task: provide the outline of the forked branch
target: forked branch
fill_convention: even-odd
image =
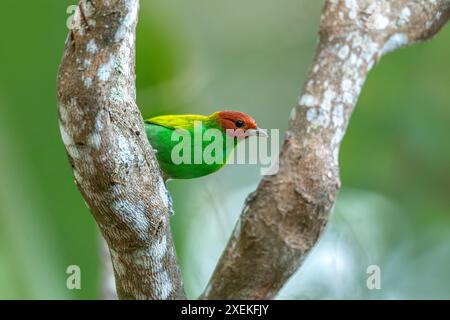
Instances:
[[[373,65],[387,52],[434,36],[448,20],[450,15],[450,0],[326,0],[321,18],[320,39],[315,58],[297,106],[292,111],[280,158],[279,173],[263,178],[256,191],[247,200],[242,214],[202,298],[209,299],[269,299],[274,297],[289,278],[299,267],[307,254],[317,241],[327,221],[340,186],[338,162],[339,148],[366,77]],[[67,41],[58,77],[58,105],[61,133],[79,190],[90,208],[110,249],[119,299],[176,299],[185,297],[169,226],[169,197],[151,147],[147,141],[141,115],[135,102],[135,33],[139,0],[82,0]]]

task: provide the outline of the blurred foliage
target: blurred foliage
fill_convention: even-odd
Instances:
[[[280,294],[280,298],[350,298],[450,298],[450,214],[450,127],[450,78],[448,58],[450,54],[450,30],[448,26],[435,40],[398,51],[384,58],[371,74],[364,88],[344,142],[341,157],[343,189],[324,236],[298,272]],[[66,36],[66,8],[76,1],[48,0],[20,2],[5,0],[0,2],[2,42],[0,52],[0,298],[96,299],[99,285],[98,230],[75,186],[60,137],[56,118],[55,79]],[[137,68],[138,102],[145,117],[166,113],[210,113],[220,109],[235,108],[252,114],[263,127],[285,130],[289,113],[296,101],[315,48],[321,2],[302,0],[234,0],[224,1],[192,0],[143,0],[137,42]],[[195,297],[203,289],[228,238],[246,195],[254,189],[261,176],[256,166],[232,165],[215,175],[192,181],[175,181],[168,184],[175,202],[176,214],[172,220],[177,249],[189,297]],[[82,290],[66,290],[66,267],[73,264],[80,265],[82,272]],[[380,265],[382,272],[382,289],[370,291],[366,287],[366,269],[371,264]]]

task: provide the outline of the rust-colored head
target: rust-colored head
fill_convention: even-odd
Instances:
[[[250,136],[260,136],[267,137],[266,133],[258,127],[256,121],[252,117],[245,113],[237,111],[227,110],[225,111],[217,112],[218,120],[222,128],[227,131],[227,133],[233,136],[240,138],[246,138]]]

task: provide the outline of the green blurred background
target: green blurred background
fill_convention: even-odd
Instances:
[[[343,188],[325,234],[301,268],[278,296],[285,299],[355,299],[450,298],[450,61],[450,28],[446,27],[433,41],[398,51],[384,58],[371,73],[352,119],[340,157]],[[27,1],[2,0],[0,4],[0,170],[0,299],[93,299],[98,297],[100,277],[97,228],[74,184],[57,125],[55,94],[55,81],[66,35],[67,7],[77,1],[55,0]],[[283,133],[291,109],[295,104],[315,49],[321,1],[305,0],[189,0],[143,0],[141,9],[137,48],[138,103],[144,116],[171,113],[210,113],[219,109],[234,108],[253,114],[263,128],[279,128]],[[246,195],[255,188],[260,178],[258,166],[232,165],[217,174],[193,181],[175,181],[168,184],[174,198],[176,213],[172,220],[176,245],[189,297],[194,298],[202,291],[227,240]],[[66,285],[66,267],[77,264],[82,270],[81,290],[67,290]],[[380,266],[382,290],[368,290],[366,268],[373,264]]]

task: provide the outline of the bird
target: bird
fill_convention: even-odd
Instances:
[[[213,113],[209,116],[192,114],[176,115],[163,115],[144,119],[145,129],[149,143],[156,152],[156,156],[165,181],[172,179],[192,179],[202,177],[218,171],[225,165],[232,150],[236,147],[238,143],[252,136],[267,137],[267,133],[263,129],[259,128],[255,120],[247,114],[239,111],[226,110]],[[203,156],[208,145],[211,150],[211,156],[215,159],[222,159],[222,161],[209,161]],[[215,129],[217,137],[204,142],[208,129]],[[211,145],[219,137],[221,137],[222,145],[215,149]],[[200,147],[196,143],[195,136],[197,132],[202,140]],[[183,159],[189,160],[181,161],[174,158],[174,153]],[[185,149],[180,144],[183,137],[187,137],[184,145]],[[200,160],[195,158],[195,151],[200,153]],[[232,142],[227,144],[227,140]]]

